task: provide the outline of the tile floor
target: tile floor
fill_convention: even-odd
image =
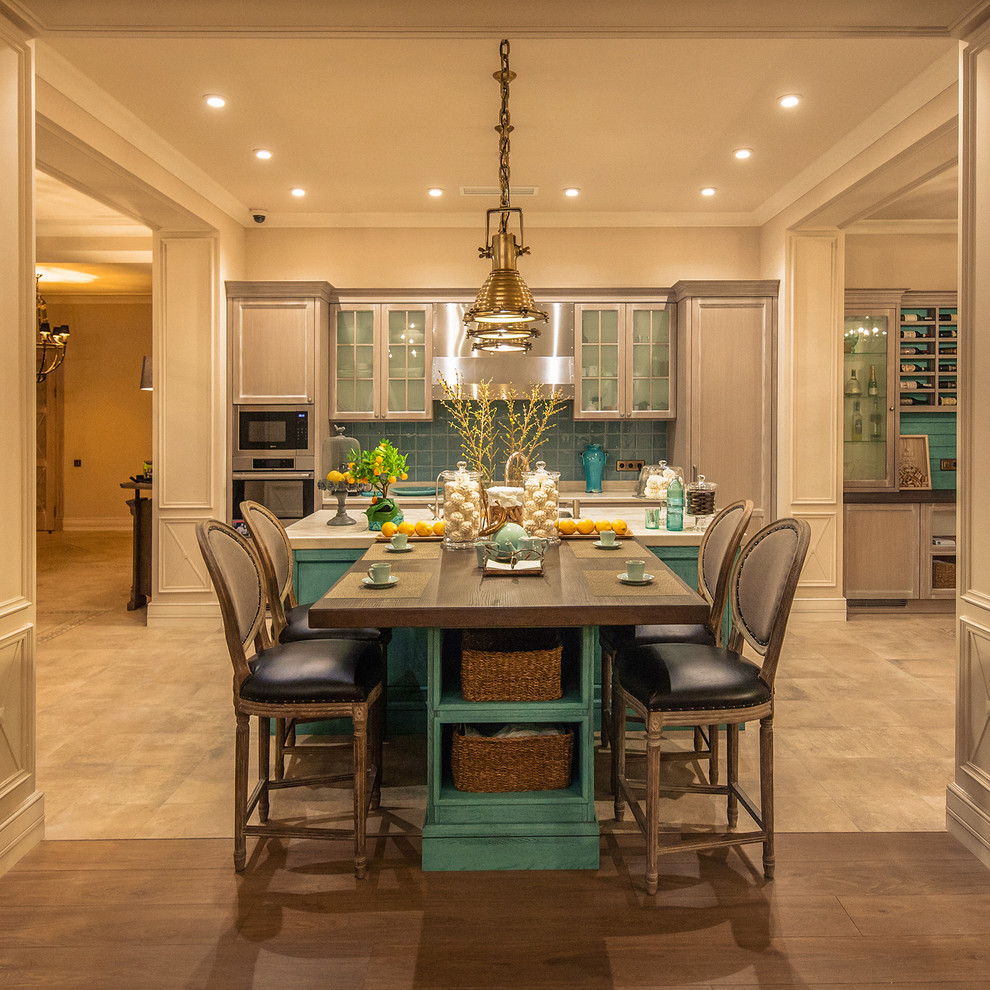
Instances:
[[[233,721],[229,695],[231,671],[220,627],[147,629],[143,610],[127,612],[130,582],[130,535],[125,533],[38,533],[37,772],[46,803],[46,834],[49,839],[217,837],[231,835]],[[785,832],[936,831],[944,829],[944,790],[953,773],[955,640],[953,616],[857,618],[850,622],[812,620],[792,617],[777,682],[778,702],[775,733],[777,829]],[[416,832],[422,820],[425,772],[423,739],[394,735],[388,744],[382,804],[394,825]],[[663,807],[671,820],[718,821],[725,807],[703,798],[671,797]],[[633,827],[612,822],[606,753],[599,753],[596,764],[598,811],[603,830]],[[291,812],[347,818],[349,801],[343,790],[329,802],[315,799],[291,805]],[[741,775],[755,784],[757,731],[743,732]],[[690,734],[672,733],[672,745],[681,745]]]

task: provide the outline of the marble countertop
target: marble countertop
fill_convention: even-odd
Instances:
[[[286,528],[294,550],[336,548],[366,548],[375,538],[377,534],[367,529],[363,508],[367,508],[368,502],[364,500],[348,500],[347,514],[356,521],[354,526],[329,526],[328,522],[336,515],[336,509],[322,509]],[[647,546],[698,546],[703,534],[700,530],[691,529],[679,532],[669,532],[664,529],[648,531],[645,527],[645,510],[647,503],[640,499],[631,499],[628,506],[613,499],[603,499],[598,505],[623,504],[622,518],[627,522],[631,533]],[[405,519],[414,523],[420,520],[433,520],[433,515],[427,500],[402,499],[402,507]],[[585,511],[586,516],[597,516],[593,511]],[[618,513],[611,513],[610,518],[620,517]],[[416,505],[414,500],[425,504]]]

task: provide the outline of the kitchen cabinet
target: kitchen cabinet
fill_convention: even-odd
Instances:
[[[574,418],[599,420],[618,419],[671,419],[675,416],[674,369],[674,329],[671,310],[658,303],[617,303],[575,304],[575,387]]]
[[[317,389],[317,369],[327,322],[331,287],[326,282],[226,282],[227,314],[231,377],[232,404],[314,404]]]
[[[703,473],[708,481],[717,483],[719,508],[744,497],[754,500],[753,533],[772,519],[774,511],[774,458],[775,348],[778,281],[680,281],[670,291],[677,304],[678,347],[675,367],[680,409],[668,432],[667,462],[681,466],[689,483]]]
[[[335,312],[330,397],[331,418],[342,421],[390,419],[407,420],[432,420],[431,372],[432,368],[433,304],[348,302],[339,306]]]
[[[885,501],[863,502],[867,496],[860,494],[855,502],[847,501],[844,508],[844,594],[851,607],[902,605],[913,611],[952,610],[955,595],[955,505],[949,501],[907,500],[903,493],[880,497]]]
[[[897,457],[899,426],[898,408],[897,331],[901,291],[847,290],[843,331],[843,461],[845,489],[892,490],[897,487]]]

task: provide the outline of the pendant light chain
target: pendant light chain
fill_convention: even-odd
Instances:
[[[500,42],[500,53],[501,67],[496,76],[500,84],[501,109],[498,128],[499,134],[499,148],[500,160],[499,167],[500,207],[508,208],[510,204],[509,188],[510,176],[509,160],[511,123],[508,106],[509,92],[509,83],[514,76],[509,67],[509,41],[505,39]],[[500,231],[504,233],[507,229],[508,214],[502,213],[500,220]]]

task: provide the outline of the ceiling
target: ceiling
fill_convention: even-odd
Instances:
[[[39,34],[38,69],[68,81],[85,76],[167,151],[181,178],[252,229],[251,211],[267,210],[267,226],[479,226],[498,195],[464,196],[463,187],[497,187],[498,37],[511,38],[512,186],[535,186],[535,195],[514,197],[529,226],[756,225],[771,219],[784,192],[793,199],[815,184],[820,162],[868,147],[878,127],[896,121],[904,89],[938,88],[953,69],[957,44],[950,35],[974,6],[972,0],[816,4],[792,0],[787,5],[750,0],[589,3],[499,4],[499,28],[487,3],[438,1],[409,5],[342,0],[332,5],[302,0],[289,4],[211,0],[152,5],[115,0],[0,0]],[[123,219],[45,176],[38,176],[39,235],[47,228],[46,260],[60,261],[57,232],[91,219],[94,230]],[[954,220],[956,175],[951,168],[882,208],[875,220]],[[792,91],[804,97],[797,109],[782,110],[775,100]],[[222,94],[228,105],[218,111],[204,105],[204,94]],[[150,238],[147,228],[134,228],[132,246]],[[731,155],[742,146],[753,150],[747,162]],[[147,264],[120,256],[103,264]],[[258,147],[272,151],[268,162],[252,155]],[[562,195],[568,185],[581,189],[574,200]],[[439,199],[426,195],[432,185],[445,190]]]

